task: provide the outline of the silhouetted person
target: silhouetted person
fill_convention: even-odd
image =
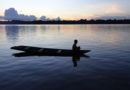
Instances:
[[[75,55],[79,53],[80,51],[80,47],[77,47],[78,40],[74,40],[74,43],[72,47],[73,53]]]

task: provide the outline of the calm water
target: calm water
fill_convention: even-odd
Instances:
[[[77,90],[81,89],[96,90],[130,90],[130,25],[0,25],[0,90]],[[72,49],[73,39],[78,39],[79,41],[78,45],[80,45],[82,49],[86,49],[93,50],[87,54],[90,58],[82,57],[77,62],[77,67],[74,67],[74,62],[71,57],[66,57],[44,56],[39,56],[19,57],[15,57],[11,55],[15,53],[19,53],[19,51],[11,50],[10,47],[20,45],[38,46],[39,47],[55,48]]]

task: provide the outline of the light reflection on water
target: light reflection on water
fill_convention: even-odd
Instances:
[[[122,90],[123,89],[129,89],[130,83],[130,55],[129,57],[130,51],[130,25],[123,25],[118,25],[0,25],[0,78],[1,76],[0,83],[0,88],[4,90],[14,90],[18,89],[25,90],[32,90],[55,89],[53,88],[62,89],[79,89],[83,88],[90,89],[102,89],[107,90],[114,89],[112,90],[118,89]],[[53,48],[57,48],[72,49],[73,39],[78,39],[80,45],[82,49],[89,49],[93,51],[87,54],[90,58],[81,57],[77,62],[77,67],[72,67],[76,64],[74,60],[73,62],[73,57],[71,57],[39,56],[22,57],[20,58],[11,56],[14,53],[19,53],[19,51],[10,50],[10,47],[20,45],[25,45],[42,47]]]

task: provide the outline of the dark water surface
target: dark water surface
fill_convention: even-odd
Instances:
[[[77,90],[81,89],[90,90],[130,90],[130,25],[123,25],[118,25],[0,25],[0,90]],[[74,67],[74,62],[71,57],[66,57],[44,56],[17,57],[11,55],[15,53],[19,53],[19,51],[11,50],[10,47],[20,45],[38,46],[39,47],[55,48],[72,49],[73,39],[78,39],[80,45],[82,49],[86,49],[93,50],[87,54],[91,58],[82,57],[77,61],[77,67]]]

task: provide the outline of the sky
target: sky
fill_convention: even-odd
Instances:
[[[62,19],[72,20],[75,19],[86,19],[101,18],[118,17],[124,17],[129,18],[130,16],[130,9],[129,11],[130,5],[130,0],[0,0],[0,16],[4,16],[5,10],[6,10],[10,8],[15,8],[16,11],[17,9],[18,14],[31,15],[33,15],[37,17],[38,18],[42,17],[40,16],[45,16],[50,18],[54,18],[59,17]]]

